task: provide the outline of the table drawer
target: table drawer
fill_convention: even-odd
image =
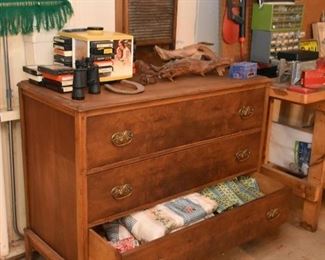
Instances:
[[[174,260],[185,259],[191,260],[202,259],[218,259],[218,255],[223,251],[253,239],[266,232],[273,230],[281,224],[284,223],[288,216],[288,206],[289,190],[282,185],[271,179],[258,174],[256,177],[259,183],[260,188],[266,195],[261,198],[206,220],[193,225],[164,237],[142,245],[123,254],[119,254],[102,236],[93,229],[89,229],[89,259],[93,260],[106,259],[123,259],[132,260],[141,259],[151,260],[165,259]]]
[[[88,169],[119,161],[128,159],[171,148],[233,133],[248,129],[261,127],[262,123],[265,97],[265,88],[251,90],[238,92],[163,105],[115,113],[92,116],[87,119],[87,157]]]
[[[158,157],[119,167],[97,174],[88,175],[88,222],[97,222],[110,216],[130,210],[177,194],[219,180],[223,178],[243,172],[256,169],[258,164],[261,132],[255,131],[249,134],[240,134],[223,138],[217,139],[208,143],[180,151]]]

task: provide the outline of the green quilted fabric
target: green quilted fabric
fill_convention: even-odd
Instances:
[[[242,176],[244,177],[239,177],[229,181],[226,181],[215,186],[209,187],[200,192],[201,194],[214,200],[217,201],[218,205],[216,212],[219,213],[237,206],[240,206],[251,201],[263,196],[264,195],[260,190],[257,182],[254,178],[247,176]]]

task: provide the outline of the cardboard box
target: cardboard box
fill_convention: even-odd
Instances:
[[[257,75],[257,63],[247,62],[238,62],[240,63],[235,63],[231,65],[229,73],[229,75],[231,78],[240,79],[246,79],[254,77]]]

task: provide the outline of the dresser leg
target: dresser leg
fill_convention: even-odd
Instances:
[[[25,246],[25,259],[28,260],[32,260],[32,252],[33,250],[28,236],[25,232],[24,240]]]
[[[315,202],[311,202],[306,200],[304,201],[303,210],[303,215],[302,219],[301,226],[307,230],[314,232],[317,230],[318,222],[319,217],[321,208],[322,201],[320,198],[319,200]]]

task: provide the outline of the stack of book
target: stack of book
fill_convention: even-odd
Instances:
[[[99,77],[105,77],[110,76],[111,72],[113,72],[113,61],[114,57],[113,46],[113,41],[109,40],[104,40],[106,41],[91,41],[90,44],[90,57],[99,68]]]
[[[43,78],[42,82],[44,87],[63,93],[70,92],[72,91],[73,79],[73,68],[61,65],[45,65],[43,66],[38,66],[38,70],[42,73]]]
[[[39,71],[38,70],[36,65],[33,65],[29,66],[23,66],[23,70],[25,73],[27,77],[32,84],[41,85],[43,77],[41,72]]]
[[[72,38],[69,38],[61,36],[55,36],[53,40],[53,42],[54,63],[70,67],[72,67]]]

